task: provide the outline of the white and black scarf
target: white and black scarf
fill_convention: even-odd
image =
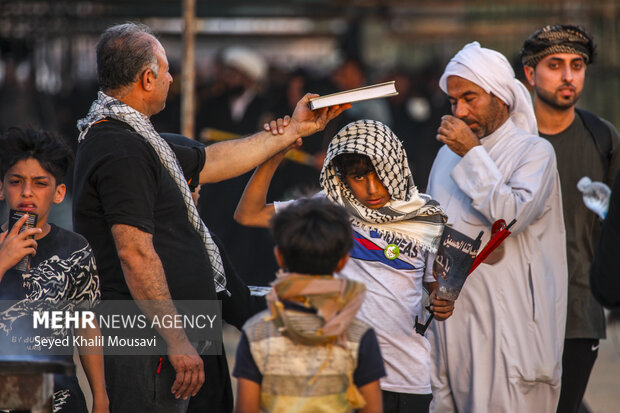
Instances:
[[[147,116],[114,98],[107,95],[100,91],[98,95],[98,99],[94,101],[86,117],[78,121],[77,127],[80,132],[78,142],[82,142],[87,136],[88,131],[92,124],[104,118],[113,118],[128,124],[151,145],[157,154],[161,162],[175,182],[183,198],[187,211],[188,220],[201,237],[208,254],[212,269],[216,292],[226,291],[226,278],[219,250],[212,238],[208,229],[200,217],[196,207],[193,202],[189,188],[175,154],[163,138],[158,134]]]
[[[369,120],[360,120],[347,125],[333,138],[329,145],[320,178],[320,183],[323,190],[332,201],[346,208],[352,216],[353,224],[365,229],[396,234],[431,252],[435,252],[447,218],[439,204],[428,195],[420,193],[414,183],[404,148],[393,132],[381,122]],[[376,210],[366,207],[357,200],[348,187],[340,178],[332,161],[337,156],[344,153],[359,154],[369,156],[377,175],[392,198],[385,206]]]

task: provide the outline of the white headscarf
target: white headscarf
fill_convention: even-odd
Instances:
[[[450,60],[439,82],[440,88],[447,94],[447,77],[452,76],[458,76],[474,83],[489,93],[497,97],[508,105],[511,119],[520,128],[534,135],[538,135],[536,120],[530,95],[525,86],[516,78],[513,70],[507,59],[499,52],[486,48],[482,48],[478,42],[469,43]]]

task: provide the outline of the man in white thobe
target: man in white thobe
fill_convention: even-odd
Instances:
[[[473,238],[484,230],[482,246],[489,240],[492,223],[499,219],[516,222],[511,229],[512,233],[496,251],[468,277],[456,302],[454,316],[442,323],[434,323],[431,341],[433,348],[432,384],[434,397],[431,407],[432,412],[555,412],[560,392],[561,364],[566,313],[567,273],[565,238],[559,181],[554,150],[547,141],[537,136],[535,119],[529,93],[518,80],[505,57],[474,42],[466,46],[450,61],[440,81],[440,86],[450,99],[453,115],[444,115],[436,138],[445,144],[439,151],[431,170],[428,191],[442,205],[448,216],[448,224]]]

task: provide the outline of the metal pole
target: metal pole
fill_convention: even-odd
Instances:
[[[183,16],[184,20],[183,39],[182,83],[181,88],[181,133],[187,137],[194,138],[195,102],[195,24],[196,17],[195,14],[195,0],[183,0]]]

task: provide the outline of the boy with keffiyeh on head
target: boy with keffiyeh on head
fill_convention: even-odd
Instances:
[[[384,412],[428,411],[431,399],[430,372],[430,346],[426,338],[414,332],[415,318],[423,315],[423,287],[425,283],[431,293],[431,309],[438,320],[447,319],[453,312],[453,302],[435,299],[434,292],[436,284],[432,275],[432,264],[446,217],[438,204],[425,194],[420,194],[414,184],[402,144],[388,127],[378,121],[360,120],[345,126],[333,139],[329,145],[320,180],[323,191],[316,196],[327,197],[347,210],[353,230],[353,243],[348,264],[338,273],[338,277],[361,282],[366,285],[367,295],[358,317],[375,328],[386,366],[387,376],[381,380]],[[266,194],[271,179],[284,154],[280,153],[259,167],[250,181],[236,211],[235,218],[244,225],[265,226],[272,214],[288,207],[288,203],[265,204]],[[272,131],[283,126],[286,122],[277,121],[269,125]]]

